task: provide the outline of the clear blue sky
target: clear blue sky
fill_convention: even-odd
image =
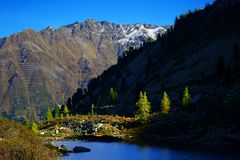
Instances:
[[[41,30],[50,25],[54,28],[73,23],[77,21],[83,21],[89,18],[93,18],[97,20],[105,20],[111,22],[124,24],[137,23],[143,23],[161,25],[170,25],[174,23],[175,17],[191,9],[204,7],[206,3],[210,3],[214,0],[2,0],[0,6],[0,37],[4,37],[16,32],[22,31],[23,29],[30,28],[37,30]]]

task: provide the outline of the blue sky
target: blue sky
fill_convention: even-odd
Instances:
[[[210,3],[214,0],[10,0],[2,0],[0,7],[0,37],[4,37],[27,28],[31,28],[37,30],[43,29],[50,25],[54,28],[73,23],[77,21],[83,21],[89,18],[93,18],[97,20],[105,20],[111,22],[124,24],[137,23],[143,23],[161,25],[170,25],[174,23],[175,17],[190,10],[188,9],[200,8],[204,7],[206,3]]]

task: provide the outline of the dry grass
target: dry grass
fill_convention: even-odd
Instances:
[[[57,159],[57,154],[47,148],[39,137],[29,129],[13,121],[7,120],[4,118],[0,117],[0,160],[52,160]]]

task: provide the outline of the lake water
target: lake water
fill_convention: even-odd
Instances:
[[[176,150],[168,148],[151,146],[143,146],[134,144],[130,144],[122,142],[110,142],[112,143],[104,142],[92,142],[72,141],[57,141],[52,144],[59,146],[65,144],[69,150],[76,146],[80,146],[90,148],[92,152],[78,153],[72,153],[68,156],[61,157],[65,160],[236,160],[240,159],[240,157],[236,156],[213,154],[197,152],[186,151],[180,150]]]

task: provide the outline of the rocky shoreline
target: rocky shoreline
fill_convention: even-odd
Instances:
[[[232,152],[239,151],[240,145],[240,141],[239,136],[230,135],[230,131],[227,135],[223,129],[224,128],[209,127],[208,131],[213,134],[202,134],[197,137],[194,130],[190,133],[186,134],[175,132],[179,129],[174,126],[171,135],[161,134],[157,128],[166,128],[165,123],[162,124],[162,126],[156,126],[148,130],[144,129],[143,125],[135,124],[134,119],[126,119],[121,117],[103,116],[82,116],[80,117],[72,117],[65,120],[58,120],[49,125],[45,126],[40,131],[46,142],[61,141],[73,140],[78,141],[86,141],[109,142],[117,142],[121,141],[131,143],[147,145],[151,145],[164,146],[179,149],[183,149],[208,152]],[[212,131],[217,132],[219,136],[215,137]],[[169,130],[170,129],[168,124],[167,126]],[[162,119],[161,122],[165,122]]]

